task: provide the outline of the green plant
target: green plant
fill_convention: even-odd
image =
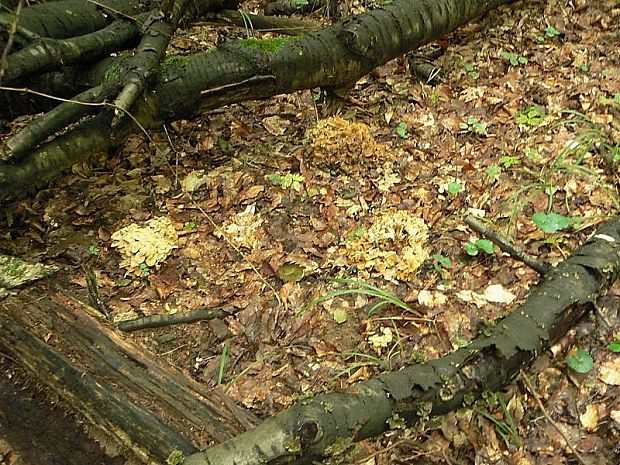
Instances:
[[[430,97],[432,103],[436,105],[441,99],[441,94],[436,90]]]
[[[408,138],[408,127],[407,123],[403,122],[400,122],[397,126],[396,131],[397,134],[400,138],[404,139]]]
[[[343,354],[345,361],[351,358],[354,358],[354,362],[346,368],[342,370],[336,374],[331,378],[332,381],[337,379],[345,375],[349,376],[355,371],[363,367],[368,366],[379,366],[383,363],[382,359],[376,356],[371,355],[359,352],[348,352]]]
[[[491,182],[494,182],[498,180],[501,173],[501,168],[497,165],[491,165],[487,167],[486,172],[487,176]]]
[[[583,164],[586,155],[598,153],[605,161],[616,163],[620,161],[620,144],[616,142],[595,123],[583,114],[570,110],[564,110],[561,115],[569,115],[571,118],[563,118],[557,125],[576,125],[576,138],[571,141],[554,157],[535,170],[529,169],[526,165],[522,168],[524,173],[530,176],[532,180],[521,187],[510,197],[509,201],[512,205],[510,219],[511,225],[519,212],[537,195],[542,192],[548,196],[547,208],[549,211],[553,208],[555,192],[561,189],[558,185],[562,178],[570,176],[577,176],[604,190],[609,196],[616,208],[620,208],[620,202],[613,187],[602,183],[599,171],[595,168],[589,168]],[[530,160],[542,160],[542,156],[535,148],[524,148],[524,153]]]
[[[553,38],[560,35],[560,32],[552,26],[549,26],[544,29],[545,37],[548,38]]]
[[[140,264],[140,274],[142,277],[146,277],[150,275],[150,270],[148,266],[148,265],[144,262]]]
[[[510,62],[511,66],[516,66],[523,65],[528,63],[528,59],[513,52],[502,51],[501,56],[504,59]]]
[[[194,222],[186,222],[185,224],[184,222],[183,229],[185,231],[192,231],[196,229],[197,228],[197,224]]]
[[[480,76],[481,75],[477,72],[476,72],[474,67],[470,64],[465,64],[464,67],[468,74],[474,79],[478,79]]]
[[[568,366],[576,372],[579,373],[586,373],[590,371],[593,367],[593,360],[591,356],[584,349],[578,348],[574,354],[568,356],[566,360]]]
[[[537,105],[533,105],[520,112],[516,120],[517,124],[521,126],[535,127],[539,125],[544,122],[545,116],[545,110],[543,106]]]
[[[600,98],[600,103],[603,105],[620,105],[620,92],[616,92],[613,98],[603,97]]]
[[[532,160],[538,160],[542,158],[542,156],[537,150],[532,148],[527,147],[523,149],[523,154],[528,158]]]
[[[326,294],[319,297],[302,306],[297,314],[302,314],[307,310],[321,303],[332,299],[339,296],[348,295],[366,295],[378,298],[378,302],[373,305],[368,312],[369,316],[373,314],[385,305],[391,304],[406,311],[420,316],[419,312],[412,308],[398,297],[388,291],[382,289],[360,280],[339,278],[325,278],[326,281],[338,284],[343,284],[355,287],[350,287],[346,289],[336,289],[331,291]]]
[[[486,136],[488,135],[487,130],[487,123],[481,122],[476,117],[469,116],[466,122],[462,122],[459,126],[463,133],[473,133],[479,135]]]
[[[464,188],[460,183],[456,182],[449,182],[447,186],[447,190],[450,196],[454,196],[453,197],[457,195],[464,190]]]
[[[607,346],[608,349],[613,352],[618,353],[620,352],[620,333],[617,333],[615,337],[614,341],[610,342]]]
[[[503,397],[500,393],[496,393],[489,395],[484,396],[487,409],[483,410],[479,408],[474,408],[474,412],[493,423],[498,433],[504,442],[507,448],[510,448],[512,444],[521,447],[521,442],[518,432],[517,426]],[[495,416],[490,412],[491,409],[496,410],[501,410],[502,419]]]
[[[252,21],[252,19],[249,13],[245,11],[240,9],[238,11],[243,20],[247,38],[251,38],[252,37],[252,33],[254,29]]]
[[[92,245],[88,247],[88,251],[90,255],[98,256],[100,253],[100,247],[95,245]]]
[[[274,174],[275,175],[267,175],[266,178],[274,184],[278,185],[284,189],[291,189],[297,192],[301,191],[303,183],[305,179],[303,175],[295,173],[288,173],[283,176]]]
[[[545,233],[550,234],[566,229],[570,226],[579,227],[582,218],[576,217],[567,217],[563,215],[552,212],[547,213],[537,212],[532,216],[532,220],[536,225],[540,229]]]
[[[509,169],[514,166],[517,166],[521,164],[521,159],[520,161],[519,157],[506,155],[507,156],[502,156],[500,159],[500,163],[505,167],[503,168]]]
[[[449,257],[447,257],[441,254],[434,254],[432,257],[434,261],[433,266],[436,271],[440,274],[443,275],[444,272],[452,267],[452,262]]]
[[[493,243],[489,240],[485,239],[479,239],[474,242],[467,242],[464,244],[464,248],[467,254],[471,256],[475,256],[478,255],[479,251],[482,251],[489,255],[494,254],[495,250]]]

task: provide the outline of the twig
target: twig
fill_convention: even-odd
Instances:
[[[481,218],[469,214],[464,220],[467,225],[496,244],[501,250],[507,253],[514,258],[521,261],[542,275],[546,274],[552,266],[537,259],[536,257],[514,246],[508,238],[497,231],[492,229],[485,224]]]
[[[523,371],[520,370],[519,377],[523,382],[532,396],[533,396],[539,407],[544,416],[547,420],[558,432],[563,438],[567,446],[576,457],[582,465],[589,465],[579,453],[572,445],[569,439],[559,426],[550,416],[544,406],[540,398],[537,394],[533,386]]]
[[[130,332],[142,329],[162,327],[178,324],[189,323],[205,320],[209,320],[226,316],[228,312],[221,308],[204,308],[191,311],[172,314],[160,314],[129,320],[118,322],[116,325],[119,329],[126,332]]]
[[[9,34],[7,42],[0,59],[0,83],[3,79],[7,68],[7,58],[13,45],[14,40],[17,32],[18,24],[19,17],[23,6],[23,0],[19,0],[18,4],[16,9],[15,16],[9,28]]]

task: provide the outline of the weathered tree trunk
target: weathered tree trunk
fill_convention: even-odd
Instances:
[[[237,465],[310,463],[337,442],[356,441],[377,435],[388,429],[388,420],[396,415],[406,420],[409,424],[471,405],[485,390],[496,391],[506,384],[562,336],[592,307],[597,297],[608,289],[620,276],[620,217],[615,217],[600,228],[595,236],[582,246],[569,258],[547,273],[539,285],[533,289],[525,302],[515,308],[513,312],[468,345],[439,359],[380,376],[354,385],[345,393],[336,393],[317,396],[310,401],[293,407],[245,434],[186,459],[184,465]]]
[[[159,79],[131,111],[143,127],[153,127],[161,122],[185,117],[227,104],[310,88],[320,87],[333,90],[348,89],[362,76],[374,68],[435,38],[441,37],[455,29],[460,25],[509,0],[395,0],[391,5],[346,20],[296,40],[290,40],[276,50],[265,51],[244,42],[225,44],[212,52],[168,61],[162,70]],[[61,145],[45,145],[33,152],[31,157],[39,161],[31,165],[28,158],[14,164],[0,165],[0,194],[17,190],[24,186],[50,178],[79,159],[87,158],[98,150],[104,150],[132,128],[104,129],[99,125],[77,131],[79,140],[98,139],[87,146],[74,147],[72,131],[66,135]],[[41,162],[48,157],[56,161],[52,163]],[[42,140],[45,133],[32,139]]]
[[[59,291],[35,288],[3,301],[0,319],[0,352],[27,368],[37,380],[64,401],[64,405],[85,421],[89,434],[111,450],[144,464],[162,464],[175,448],[187,454],[197,450],[195,445],[226,440],[258,423],[252,415],[236,406],[217,389],[208,390],[184,374],[119,336],[117,332],[106,327],[88,313],[89,307]]]

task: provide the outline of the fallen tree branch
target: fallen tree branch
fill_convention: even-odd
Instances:
[[[225,317],[229,313],[221,308],[202,308],[200,309],[172,314],[161,314],[117,322],[116,326],[121,330],[127,332],[131,332],[143,329],[163,327],[178,324],[191,323],[199,321]]]
[[[267,51],[238,42],[226,43],[211,52],[167,61],[153,87],[143,95],[133,110],[137,120],[145,127],[154,127],[163,122],[191,116],[199,112],[246,100],[266,98],[278,94],[319,87],[336,92],[341,88],[349,88],[361,77],[376,67],[404,53],[445,35],[470,20],[510,0],[395,0],[392,4],[345,20],[298,39],[288,41],[272,51]],[[12,175],[12,165],[0,166],[0,195],[20,189],[24,183],[30,185],[51,177],[74,163],[76,159],[72,158],[63,165],[58,164],[53,173],[19,165],[22,173],[29,172],[29,178],[17,178]],[[127,132],[136,130],[126,124],[116,130],[106,129],[96,137],[109,141],[121,140]],[[100,145],[82,146],[81,159],[87,159]],[[72,132],[68,131],[64,150],[70,150]],[[44,145],[33,153],[33,158],[40,157],[39,152],[47,149]],[[256,80],[256,76],[268,76],[271,78]],[[245,83],[241,88],[237,83]]]
[[[576,250],[572,256],[549,271],[532,291],[525,302],[514,309],[512,313],[469,344],[439,359],[380,376],[351,386],[347,392],[321,395],[293,407],[238,437],[187,458],[184,465],[199,465],[302,464],[323,456],[330,446],[343,441],[356,441],[380,434],[388,428],[388,420],[396,415],[411,424],[470,405],[486,390],[497,391],[563,335],[587,310],[591,309],[597,296],[608,289],[620,275],[620,217],[615,217],[599,228],[598,233]]]
[[[536,257],[518,248],[506,237],[490,227],[480,218],[469,214],[463,221],[477,232],[491,240],[494,243],[503,251],[507,253],[512,257],[524,263],[542,275],[546,274],[552,266],[537,259]]]

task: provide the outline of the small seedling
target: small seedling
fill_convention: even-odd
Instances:
[[[430,97],[432,103],[436,105],[437,104],[438,104],[441,99],[441,94],[437,91],[435,91]]]
[[[527,147],[523,149],[523,152],[525,156],[532,160],[539,160],[543,157],[542,156],[537,150],[532,148]]]
[[[98,246],[92,245],[93,246],[89,246],[88,251],[90,255],[98,256],[100,253],[100,249]]]
[[[537,105],[533,105],[520,112],[516,120],[517,124],[524,126],[535,127],[539,125],[544,122],[545,114],[545,110],[543,106]]]
[[[465,64],[464,67],[468,74],[474,79],[478,79],[480,76],[481,75],[477,72],[476,72],[474,67],[470,64]]]
[[[362,237],[366,234],[366,229],[364,226],[360,226],[355,229],[348,235],[347,240],[353,240]]]
[[[441,254],[434,254],[432,257],[434,261],[433,266],[438,273],[443,274],[446,270],[451,268],[452,264],[451,259]]]
[[[593,360],[590,354],[584,350],[578,347],[574,355],[569,355],[566,360],[568,366],[576,372],[584,374],[590,371],[593,367]]]
[[[521,161],[518,157],[514,156],[509,156],[507,155],[500,158],[500,162],[504,167],[504,168],[508,169],[514,166],[518,166],[521,162]]]
[[[291,189],[297,192],[301,191],[303,183],[305,179],[303,175],[295,173],[288,173],[285,175],[267,175],[266,178],[274,184],[278,185],[284,189]]]
[[[611,351],[616,353],[620,353],[620,333],[616,334],[615,340],[611,342],[607,345],[607,348]]]
[[[407,123],[403,122],[400,122],[397,127],[396,130],[397,135],[402,139],[407,139],[408,137],[408,127]]]
[[[501,57],[506,60],[510,62],[511,66],[515,66],[523,65],[528,63],[528,59],[513,52],[508,52],[504,51],[501,53]]]
[[[467,254],[471,256],[477,256],[480,250],[489,255],[493,254],[495,251],[493,243],[489,240],[485,239],[479,239],[474,242],[468,242],[464,244],[464,248]]]
[[[464,187],[460,184],[456,182],[452,182],[448,184],[447,189],[449,195],[454,196],[458,195],[460,192],[464,190]]]
[[[487,123],[481,122],[477,118],[470,116],[466,122],[460,123],[459,127],[461,128],[463,133],[472,133],[484,136],[488,135],[487,130]]]
[[[183,227],[183,230],[186,231],[192,231],[196,229],[197,228],[197,224],[194,222],[186,222]]]
[[[140,274],[142,277],[146,277],[150,275],[150,270],[148,266],[144,261],[141,265],[140,263]]]
[[[556,29],[552,26],[549,26],[544,29],[545,37],[548,38],[553,38],[560,35],[561,33]]]
[[[519,447],[521,446],[521,440],[518,434],[518,429],[507,405],[503,397],[500,393],[493,393],[495,394],[485,396],[487,407],[495,409],[498,403],[504,419],[498,419],[488,411],[486,411],[476,408],[474,410],[477,414],[485,418],[494,424],[496,430],[504,442],[507,448],[511,448],[511,443]]]
[[[501,168],[496,165],[492,165],[487,167],[486,172],[488,177],[491,182],[494,182],[498,180],[501,173]]]
[[[603,105],[612,105],[617,104],[615,105],[620,105],[620,92],[616,92],[618,93],[615,93],[613,98],[603,97],[600,98],[600,103]]]

